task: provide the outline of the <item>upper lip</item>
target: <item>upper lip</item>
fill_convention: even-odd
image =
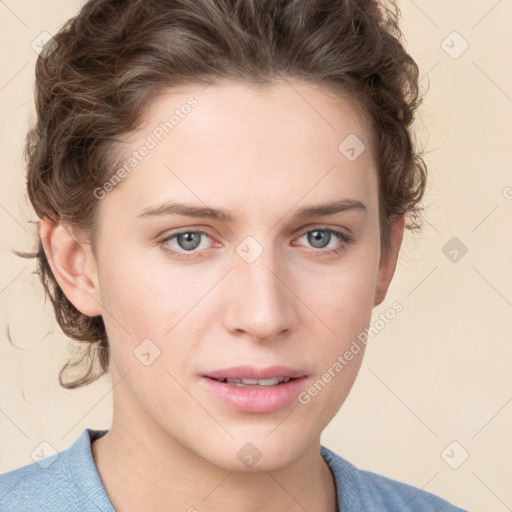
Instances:
[[[229,378],[234,379],[240,379],[244,378],[251,379],[268,379],[280,377],[296,378],[306,376],[305,371],[284,366],[273,366],[262,368],[257,368],[249,365],[233,367],[210,371],[204,374],[205,377],[216,379],[225,379]]]

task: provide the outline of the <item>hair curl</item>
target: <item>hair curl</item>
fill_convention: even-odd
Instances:
[[[53,49],[37,59],[35,98],[37,117],[35,126],[27,135],[25,150],[28,195],[38,217],[68,222],[76,235],[84,234],[94,250],[95,246],[97,201],[92,192],[111,178],[116,168],[112,151],[119,137],[138,127],[148,106],[163,91],[177,85],[207,83],[218,77],[241,81],[249,84],[270,85],[281,77],[294,78],[317,84],[331,85],[357,99],[357,105],[371,123],[373,147],[379,174],[379,218],[382,251],[389,249],[391,222],[395,216],[408,215],[407,229],[413,230],[421,228],[420,201],[425,191],[427,168],[420,152],[415,146],[410,128],[417,108],[422,100],[419,90],[418,66],[402,45],[403,36],[399,27],[400,11],[395,2],[372,0],[90,0],[54,37]],[[43,241],[39,236],[33,253],[16,252],[19,256],[36,258],[42,283],[53,305],[57,322],[66,335],[86,345],[87,350],[78,361],[66,363],[59,373],[59,382],[64,388],[71,389],[91,383],[109,370],[110,350],[102,316],[89,317],[78,311],[65,295],[55,279],[45,253]],[[86,361],[86,370],[77,377],[65,381],[64,373]]]

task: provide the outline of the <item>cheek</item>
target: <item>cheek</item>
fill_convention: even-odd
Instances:
[[[158,354],[150,368],[170,367],[175,370],[186,361],[197,342],[197,329],[199,325],[197,316],[198,304],[215,281],[207,276],[203,279],[197,279],[197,268],[172,265],[162,258],[148,263],[147,249],[138,253],[136,249],[126,250],[126,256],[116,255],[112,243],[109,261],[102,262],[99,274],[102,293],[102,300],[105,312],[103,316],[111,347],[112,354],[123,373],[130,368],[138,369],[141,362],[135,358],[138,353],[144,354],[149,352],[151,359]]]
[[[358,258],[335,276],[328,280],[328,292],[321,292],[319,287],[309,289],[308,300],[312,301],[311,309],[315,312],[328,329],[322,329],[326,334],[319,339],[318,334],[318,325],[312,330],[311,337],[314,341],[313,350],[318,363],[316,368],[317,372],[314,381],[298,401],[305,406],[304,413],[320,422],[324,428],[337,412],[347,397],[359,371],[365,350],[365,344],[361,342],[361,333],[364,333],[370,323],[373,306],[373,295],[375,284],[376,267],[375,258]]]
[[[301,286],[301,296],[305,298],[305,302],[311,309],[330,329],[331,336],[337,341],[333,344],[338,348],[367,327],[371,319],[378,264],[372,250],[368,247],[368,251],[356,251],[340,265],[327,273],[304,277],[302,273]]]
[[[117,245],[112,239],[110,244],[105,244],[105,253],[109,256],[102,260],[99,271],[101,294],[104,307],[125,327],[132,326],[137,329],[144,330],[144,326],[161,335],[172,326],[173,318],[186,300],[187,292],[179,269],[166,266],[164,260],[156,262],[147,255],[158,252],[158,248],[142,248],[125,244],[123,252],[116,250]],[[146,335],[149,334],[139,330],[139,334]]]
[[[169,283],[165,274],[147,264],[142,257],[138,257],[135,250],[126,248],[123,254],[119,254],[115,249],[116,244],[112,243],[104,252],[109,256],[99,263],[99,281],[104,312],[103,317],[112,350],[117,355],[121,356],[120,351],[132,355],[135,348],[145,339],[153,340],[157,346],[161,348],[163,336],[176,321],[178,314],[179,300],[179,293],[169,287]]]

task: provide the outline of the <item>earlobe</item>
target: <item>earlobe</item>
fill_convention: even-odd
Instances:
[[[73,234],[70,226],[60,222],[55,222],[45,217],[40,221],[39,233],[47,259],[53,274],[62,290],[71,303],[83,314],[91,317],[102,315],[99,285],[98,285],[96,261],[90,245],[79,242]]]
[[[405,215],[401,215],[392,222],[390,229],[390,241],[388,253],[381,255],[378,271],[373,305],[376,306],[384,301],[390,284],[395,271],[400,248],[402,243],[405,225]]]

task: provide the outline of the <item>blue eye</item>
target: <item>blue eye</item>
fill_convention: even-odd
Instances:
[[[190,253],[196,250],[199,246],[201,241],[201,237],[205,236],[209,238],[208,234],[202,230],[196,230],[192,231],[185,231],[173,234],[161,241],[164,246],[170,241],[175,239],[178,245],[178,249],[182,250],[186,253]],[[166,248],[165,250],[171,252],[178,257],[188,257],[188,254],[182,254],[178,251],[172,250]]]
[[[318,254],[333,254],[341,252],[342,250],[346,248],[345,246],[353,241],[351,237],[342,232],[326,228],[319,227],[319,228],[310,229],[302,233],[301,237],[306,236],[308,244],[310,244],[313,248],[318,249]],[[332,242],[334,242],[334,246],[327,247]]]
[[[306,230],[298,238],[306,236],[308,244],[320,255],[336,254],[344,250],[349,243],[353,242],[353,238],[342,232],[326,228],[318,228]],[[203,237],[212,238],[203,230],[189,230],[172,234],[161,241],[161,244],[166,251],[171,253],[174,257],[181,258],[186,258],[196,256],[202,256],[202,252],[199,248],[201,244]],[[171,248],[169,248],[171,241],[175,241]],[[334,245],[329,246],[333,241]],[[292,243],[295,246],[300,244]]]
[[[307,240],[314,248],[321,249],[326,248],[329,243],[334,240],[333,234],[336,234],[332,231],[328,230],[314,229],[316,230],[309,231],[303,236],[307,236]]]
[[[176,239],[180,247],[188,251],[196,249],[199,245],[201,240],[200,239],[203,233],[193,232],[181,233],[183,234],[175,235]]]

